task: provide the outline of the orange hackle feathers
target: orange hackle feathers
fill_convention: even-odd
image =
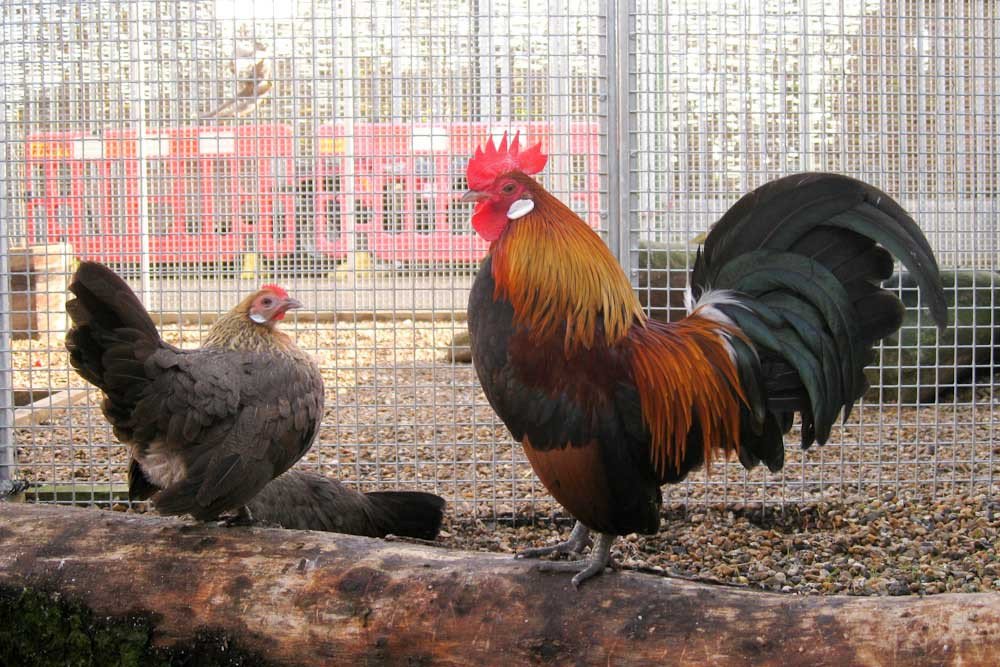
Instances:
[[[510,301],[515,323],[525,328],[532,343],[540,346],[561,335],[564,355],[569,358],[600,345],[622,349],[629,353],[632,378],[639,393],[643,419],[651,437],[650,460],[661,481],[672,471],[679,472],[687,454],[688,436],[694,427],[700,428],[704,463],[709,467],[718,447],[726,454],[738,447],[741,403],[745,401],[726,336],[743,336],[737,328],[697,313],[679,322],[665,324],[648,319],[626,275],[600,236],[572,211],[525,174],[513,174],[513,178],[526,186],[535,205],[532,211],[512,221],[491,247],[495,301]],[[493,156],[491,141],[482,156]]]
[[[605,341],[613,345],[623,338],[634,323],[645,323],[646,317],[631,286],[616,260],[599,236],[568,208],[540,187],[531,190],[537,203],[535,210],[517,221],[492,249],[496,299],[508,299],[513,307],[516,320],[529,328],[535,341],[545,340],[555,334],[564,323],[566,328],[564,344],[567,355],[578,346],[588,349],[594,345],[598,323],[603,324]]]
[[[491,137],[483,147],[478,147],[473,157],[468,163],[466,176],[469,187],[475,190],[483,190],[489,187],[498,176],[514,171],[530,175],[540,172],[547,162],[547,156],[542,152],[540,143],[521,150],[519,143],[519,133],[508,143],[508,137],[506,131],[498,148]]]
[[[645,422],[651,434],[650,459],[661,481],[670,469],[679,471],[686,454],[688,433],[696,421],[700,428],[705,466],[709,468],[717,447],[721,446],[725,456],[737,447],[739,437],[740,405],[745,399],[723,334],[737,335],[735,330],[714,320],[698,316],[697,312],[683,320],[667,325],[652,320],[646,328],[634,328],[630,335],[632,368]]]

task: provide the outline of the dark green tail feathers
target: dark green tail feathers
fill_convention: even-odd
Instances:
[[[907,268],[920,287],[921,300],[940,329],[947,327],[947,307],[936,260],[927,240],[912,218],[888,195],[860,181],[836,174],[808,173],[777,179],[744,196],[712,227],[697,258],[691,277],[692,295],[696,300],[709,290],[727,290],[728,299],[714,299],[713,305],[741,328],[754,346],[739,345],[734,348],[741,379],[750,405],[744,410],[740,459],[748,469],[762,460],[774,471],[783,464],[782,434],[790,430],[795,411],[802,415],[802,447],[827,440],[838,414],[843,411],[844,420],[868,387],[863,369],[874,360],[873,344],[899,329],[905,308],[895,294],[879,287],[892,274],[895,257]]]

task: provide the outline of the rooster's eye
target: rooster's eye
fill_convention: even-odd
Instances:
[[[503,194],[511,194],[515,191],[516,187],[514,183],[507,183],[502,189]]]

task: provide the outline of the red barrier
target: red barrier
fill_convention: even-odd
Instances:
[[[337,258],[346,254],[353,233],[356,248],[370,250],[376,259],[387,262],[477,262],[485,253],[489,245],[473,233],[469,220],[473,207],[458,200],[466,188],[464,173],[468,158],[489,135],[492,125],[478,122],[443,125],[356,124],[351,137],[346,124],[321,126],[316,172],[320,180],[336,184],[336,192],[317,190],[316,249]],[[595,228],[600,221],[599,166],[599,138],[597,124],[571,123],[569,127],[569,205]],[[559,129],[551,123],[526,122],[512,125],[525,142],[541,141],[545,147]],[[353,208],[344,203],[353,198]]]
[[[195,263],[231,260],[244,250],[253,249],[272,257],[293,252],[296,244],[293,183],[292,132],[286,126],[247,126],[236,128],[217,127],[177,128],[153,132],[140,145],[146,168],[150,258],[152,262]],[[28,236],[32,243],[70,242],[79,257],[107,262],[136,263],[140,261],[139,184],[140,144],[134,131],[89,136],[77,133],[38,134],[28,138],[27,163]]]
[[[174,128],[153,132],[140,142],[133,131],[109,132],[97,137],[76,133],[35,134],[27,138],[26,179],[28,236],[31,243],[71,242],[80,257],[110,262],[140,262],[139,155],[145,162],[150,259],[154,262],[196,263],[232,260],[244,251],[255,251],[273,259],[307,249],[335,259],[343,259],[351,249],[366,250],[382,262],[474,262],[484,256],[488,245],[475,235],[468,221],[473,207],[458,200],[466,188],[464,173],[468,158],[490,134],[490,123],[333,125],[321,125],[312,173],[295,174],[292,129],[282,125]],[[582,218],[596,228],[600,222],[599,135],[596,123],[513,123],[526,143],[538,141],[556,157],[542,176]]]
[[[355,223],[364,225],[365,221],[348,214],[346,203],[351,199],[343,190],[344,176],[350,172],[346,161],[345,134],[342,126],[320,126],[312,189],[313,195],[314,235],[313,248],[319,253],[338,260],[345,258],[352,245]]]
[[[26,150],[26,185],[27,239],[32,244],[70,242],[79,256],[110,261],[137,261],[140,237],[137,212],[137,144],[133,132],[109,132],[100,137],[82,133],[49,133],[33,135],[28,138]]]

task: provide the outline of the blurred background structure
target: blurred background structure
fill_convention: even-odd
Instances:
[[[487,246],[472,233],[463,193],[465,161],[487,137],[517,131],[550,153],[545,185],[603,234],[654,314],[675,317],[695,247],[691,241],[743,194],[773,178],[805,170],[837,171],[869,181],[897,198],[925,230],[945,271],[956,327],[939,337],[915,307],[899,339],[883,347],[868,398],[825,446],[801,455],[789,438],[789,465],[777,476],[729,465],[666,490],[669,503],[794,502],[876,493],[997,495],[1000,474],[994,328],[1000,321],[1000,5],[936,0],[545,0],[285,0],[84,0],[77,2],[9,0],[0,9],[0,220],[0,477],[35,481],[34,499],[66,502],[121,503],[126,460],[99,412],[99,398],[69,369],[62,347],[66,280],[77,258],[105,261],[129,279],[173,343],[194,346],[212,319],[262,282],[280,282],[309,306],[288,328],[319,359],[328,383],[328,410],[319,439],[303,464],[366,489],[402,487],[440,492],[459,513],[493,519],[551,511],[554,506],[482,396],[461,342],[468,289]]]

